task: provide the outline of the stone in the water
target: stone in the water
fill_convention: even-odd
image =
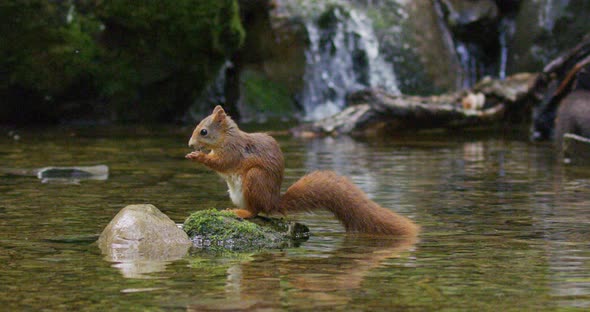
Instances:
[[[151,204],[128,205],[118,213],[103,231],[98,240],[98,245],[108,261],[119,262],[116,266],[126,277],[137,277],[143,274],[164,270],[167,262],[179,259],[186,255],[191,244],[187,234],[183,231],[167,216]]]
[[[84,166],[56,167],[52,166],[33,169],[9,168],[0,168],[0,174],[3,174],[19,176],[35,176],[44,183],[53,182],[70,184],[69,183],[75,184],[83,180],[108,180],[109,168],[105,165],[97,165],[93,166]]]
[[[82,180],[107,180],[109,171],[107,165],[98,165],[94,166],[85,166],[63,167],[47,167],[38,169],[36,176],[45,183],[48,182],[69,182],[67,181],[76,182]]]
[[[229,211],[218,211],[214,209],[209,210],[199,211],[192,214],[185,220],[183,228],[190,238],[196,248],[219,251],[226,250],[236,251],[284,248],[295,246],[300,242],[309,238],[309,230],[305,225],[274,218],[258,217],[246,220],[238,218],[235,214]]]

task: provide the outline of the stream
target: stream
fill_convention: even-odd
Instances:
[[[318,169],[331,169],[348,176],[376,202],[410,218],[423,227],[418,242],[395,242],[346,234],[338,222],[327,213],[295,214],[289,217],[310,226],[313,236],[296,248],[237,255],[206,254],[195,252],[172,262],[145,261],[115,264],[104,259],[94,241],[120,208],[133,203],[152,203],[179,224],[193,211],[212,207],[225,208],[230,205],[225,184],[215,173],[184,159],[190,128],[150,127],[62,128],[19,131],[19,140],[0,136],[0,167],[29,169],[51,166],[90,166],[104,163],[110,168],[107,180],[82,180],[75,183],[45,183],[33,176],[0,175],[0,301],[3,310],[184,310],[315,310],[325,308],[350,311],[403,310],[476,310],[493,311],[522,310],[550,311],[562,308],[590,308],[590,167],[564,167],[555,160],[551,144],[530,144],[522,134],[501,133],[464,135],[462,140],[434,134],[380,139],[324,138],[303,141],[284,136],[277,137],[286,157],[285,189],[305,173]]]

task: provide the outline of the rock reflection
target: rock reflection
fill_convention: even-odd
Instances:
[[[124,276],[130,278],[150,278],[149,273],[164,272],[168,263],[182,258],[186,255],[191,244],[186,233],[179,229],[174,222],[153,205],[129,205],[122,209],[104,229],[97,243],[107,261],[114,262],[113,267],[119,269]]]
[[[168,264],[181,259],[188,253],[189,245],[175,245],[163,250],[160,245],[157,249],[149,250],[136,246],[125,245],[118,248],[113,248],[103,249],[104,257],[105,260],[113,263],[112,267],[117,268],[124,277],[129,278],[152,278],[151,274],[165,271]]]
[[[158,260],[150,259],[120,259],[116,260],[105,256],[105,260],[115,262],[112,266],[113,268],[117,268],[120,272],[125,278],[146,279],[153,278],[153,273],[164,272],[168,264],[175,260],[181,259],[181,257],[167,261]]]

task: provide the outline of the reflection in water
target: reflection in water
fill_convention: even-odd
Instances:
[[[150,278],[153,273],[163,272],[166,270],[166,266],[175,260],[181,259],[180,258],[174,259],[167,261],[148,259],[144,260],[139,259],[129,260],[128,259],[122,260],[115,260],[108,257],[104,257],[106,261],[114,262],[112,266],[118,269],[124,277],[129,278]]]
[[[335,138],[331,137],[327,137],[308,142],[306,149],[306,154],[305,167],[308,171],[329,169],[337,172],[340,174],[348,177],[364,191],[370,194],[374,193],[377,187],[377,183],[375,173],[370,170],[369,163],[371,159],[369,156],[370,151],[365,144],[356,142],[350,137]]]
[[[540,194],[537,198],[539,206],[544,208],[538,212],[539,227],[543,228],[544,238],[547,242],[546,251],[550,269],[550,280],[551,292],[562,306],[570,306],[582,308],[590,308],[590,248],[590,214],[582,212],[589,210],[590,202],[587,193],[590,188],[590,182],[586,179],[579,180],[577,179],[563,185],[557,184],[556,192]],[[566,206],[562,204],[566,197],[569,201]]]
[[[166,266],[176,260],[182,259],[187,253],[189,246],[174,245],[172,248],[155,250],[145,250],[145,248],[139,248],[135,246],[126,245],[119,248],[108,248],[102,251],[105,255],[104,260],[111,262],[113,267],[119,269],[122,275],[127,278],[151,278],[153,273],[163,272],[166,270]]]
[[[213,305],[217,309],[223,310],[232,309],[258,309],[275,307],[284,304],[296,306],[321,306],[333,308],[340,306],[344,307],[353,299],[347,295],[350,291],[358,291],[367,276],[372,270],[381,266],[385,260],[398,257],[404,252],[408,252],[417,241],[416,237],[393,239],[356,235],[346,235],[342,242],[332,241],[340,247],[326,252],[322,257],[310,257],[303,255],[289,256],[287,252],[268,253],[259,255],[252,260],[235,264],[227,269],[226,297],[215,302],[209,301],[204,304],[190,304],[188,310],[193,311],[198,311],[209,308]],[[227,301],[227,297],[235,299]]]
[[[401,252],[408,251],[417,241],[416,237],[393,239],[362,237],[347,235],[344,240],[342,246],[323,259],[304,259],[291,261],[291,266],[296,269],[289,277],[292,281],[292,285],[302,290],[327,292],[360,288],[367,274],[372,270],[380,266],[384,260],[400,256]],[[301,267],[308,268],[304,270],[296,270]]]
[[[507,138],[456,140],[399,137],[385,141],[332,138],[304,141],[282,138],[280,142],[287,159],[285,188],[307,172],[317,169],[331,169],[348,176],[376,202],[411,218],[423,227],[418,242],[408,246],[364,238],[346,235],[341,225],[327,213],[289,216],[309,226],[314,235],[300,247],[238,256],[191,254],[152,262],[117,260],[115,268],[87,238],[97,236],[122,206],[135,203],[153,203],[177,223],[196,210],[230,205],[225,184],[216,174],[184,160],[186,136],[192,129],[127,129],[91,133],[65,131],[21,132],[19,142],[0,136],[0,167],[39,168],[49,163],[59,166],[102,163],[110,167],[108,181],[86,181],[80,185],[40,184],[35,178],[0,175],[0,301],[4,310],[239,310],[294,310],[333,309],[357,311],[374,310],[468,310],[501,311],[505,310],[550,311],[575,307],[590,308],[590,209],[590,167],[564,167],[554,159],[551,145],[536,145]]]

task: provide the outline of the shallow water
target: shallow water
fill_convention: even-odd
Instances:
[[[77,184],[43,183],[34,177],[0,175],[0,310],[254,310],[307,310],[323,308],[350,310],[558,310],[562,308],[590,308],[590,167],[564,167],[555,162],[551,145],[535,145],[498,134],[461,140],[446,140],[439,137],[397,138],[386,141],[327,138],[307,141],[279,137],[287,162],[285,188],[306,172],[316,169],[333,169],[352,178],[375,201],[415,220],[424,228],[418,242],[388,241],[346,235],[340,225],[327,213],[291,216],[311,227],[314,236],[297,248],[236,256],[192,254],[176,261],[115,263],[106,260],[93,241],[122,206],[135,203],[152,203],[178,223],[192,211],[212,207],[224,208],[230,205],[224,184],[218,176],[184,159],[190,129],[153,128],[82,129],[61,129],[18,132],[21,140],[15,141],[7,136],[0,137],[0,167],[23,168],[107,164],[111,171],[106,181],[81,181]]]

